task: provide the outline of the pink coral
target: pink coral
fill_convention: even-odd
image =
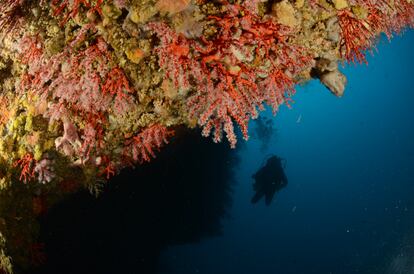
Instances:
[[[391,21],[390,20],[391,26],[392,28],[395,32],[400,33],[405,29],[403,28],[409,27],[413,28],[414,26],[414,7],[413,3],[406,0],[395,0],[394,3],[395,14]]]
[[[266,2],[266,0],[245,0],[243,3],[243,7],[248,10],[256,14],[259,12],[259,4],[263,2]]]
[[[130,87],[129,82],[124,73],[119,67],[114,67],[116,68],[112,68],[106,76],[106,79],[102,86],[102,92],[105,94],[109,94],[115,98],[114,107],[117,113],[122,114],[126,112],[129,109],[132,102],[132,97],[129,95],[135,91]]]
[[[58,137],[55,141],[56,150],[57,149],[62,149],[65,155],[69,156],[73,156],[75,152],[79,149],[80,144],[80,140],[75,125],[71,122],[65,117],[63,119],[65,120],[63,124],[64,128],[64,134],[62,137]]]
[[[187,103],[189,110],[190,117],[197,119],[199,125],[203,127],[203,135],[208,136],[213,130],[213,140],[217,142],[221,141],[223,130],[230,144],[234,148],[237,140],[234,130],[233,121],[239,126],[244,138],[248,138],[247,126],[250,118],[256,118],[258,114],[257,109],[262,110],[264,101],[270,103],[275,112],[280,104],[286,101],[286,97],[293,93],[293,86],[290,77],[310,65],[311,58],[299,47],[294,45],[288,45],[286,41],[290,34],[290,29],[277,24],[270,20],[264,20],[242,6],[227,4],[228,13],[222,17],[210,16],[211,23],[217,26],[218,33],[209,40],[205,37],[201,37],[200,41],[188,39],[173,32],[166,24],[156,23],[149,24],[150,29],[156,32],[160,39],[160,45],[156,48],[159,58],[159,65],[164,69],[167,78],[172,78],[173,82],[177,88],[187,88],[192,80],[195,86],[195,92],[188,99]],[[276,61],[270,61],[270,68],[266,69],[257,67],[253,64],[263,59]],[[264,79],[258,75],[265,75]],[[243,17],[238,16],[243,12]]]
[[[35,165],[34,172],[37,173],[38,182],[43,184],[48,183],[49,183],[55,178],[54,167],[53,168],[54,161],[46,158],[41,160]]]
[[[75,157],[82,163],[96,159],[105,147],[104,137],[106,133],[107,117],[111,109],[117,114],[123,114],[129,109],[134,101],[133,95],[134,91],[122,69],[116,66],[111,67],[112,58],[105,41],[100,37],[80,50],[74,50],[75,45],[82,43],[89,31],[94,31],[93,25],[85,25],[62,53],[49,57],[43,53],[41,42],[35,37],[23,38],[21,43],[25,42],[26,51],[21,53],[21,61],[29,66],[23,74],[18,89],[21,94],[27,91],[35,92],[44,102],[51,100],[47,109],[42,114],[51,121],[63,121],[64,131],[63,136],[56,139],[56,148],[62,150],[66,156]],[[84,120],[83,125],[77,131],[74,121]]]
[[[192,70],[193,74],[201,71],[200,63],[199,63],[193,58],[189,58],[190,52],[190,41],[183,36],[176,33],[165,23],[148,23],[147,28],[155,32],[161,40],[159,46],[155,48],[155,52],[158,54],[159,60],[159,65],[164,69],[166,78],[172,79],[175,86],[185,90],[190,88],[190,75],[187,73]]]
[[[23,14],[22,7],[26,0],[4,0],[0,5],[0,39],[7,35],[13,32],[22,26]]]
[[[21,40],[18,48],[21,54],[21,62],[24,64],[32,64],[39,61],[43,54],[43,46],[40,40],[40,36],[24,36]]]
[[[145,162],[150,162],[151,158],[155,158],[154,150],[159,150],[163,145],[168,143],[168,138],[174,135],[174,132],[159,124],[154,124],[144,129],[138,134],[131,139],[126,141],[126,145],[124,151],[124,156],[126,160],[130,159],[134,162],[142,163]]]

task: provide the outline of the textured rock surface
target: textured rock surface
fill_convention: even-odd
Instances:
[[[82,187],[98,194],[104,182],[124,167],[150,161],[174,134],[176,126],[201,127],[204,136],[211,136],[216,143],[226,139],[233,148],[236,144],[239,130],[243,139],[248,139],[248,121],[257,117],[267,104],[276,113],[280,105],[288,102],[296,83],[304,82],[313,77],[317,78],[337,96],[343,96],[347,78],[338,70],[337,62],[365,63],[365,52],[374,46],[375,38],[382,32],[391,37],[414,25],[414,5],[408,0],[379,1],[345,0],[252,1],[158,0],[40,0],[0,0],[0,272],[12,273],[11,256],[17,273],[31,264],[44,264],[43,245],[37,242],[37,218],[62,197]]]

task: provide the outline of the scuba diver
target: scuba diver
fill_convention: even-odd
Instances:
[[[256,193],[251,200],[252,203],[257,203],[264,195],[265,199],[265,204],[268,206],[271,202],[276,191],[278,191],[285,187],[288,183],[288,181],[284,171],[285,164],[281,162],[284,160],[275,155],[274,155],[267,159],[266,165],[259,169],[252,177],[255,181],[253,188]]]

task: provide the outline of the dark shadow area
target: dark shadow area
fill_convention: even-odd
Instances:
[[[270,143],[270,142],[275,135],[277,135],[277,130],[274,126],[274,119],[268,118],[263,116],[259,116],[255,121],[254,119],[254,126],[252,132],[252,136],[254,139],[258,139],[259,142],[260,140],[260,148],[262,152],[268,150]]]
[[[232,169],[237,162],[236,151],[229,149],[228,144],[215,144],[210,139],[202,138],[199,132],[180,130],[174,140],[162,150],[152,162],[133,169],[125,170],[111,180],[98,200],[85,192],[77,193],[50,210],[47,216],[42,220],[41,241],[45,243],[47,256],[47,264],[28,273],[156,273],[159,254],[167,245],[195,242],[204,237],[221,234],[221,219],[226,216],[231,205],[231,191],[233,182]]]

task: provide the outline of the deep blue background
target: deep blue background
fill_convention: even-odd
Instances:
[[[161,274],[249,274],[258,273],[283,274],[414,274],[414,128],[413,115],[414,93],[412,64],[414,60],[414,32],[410,31],[389,43],[383,38],[374,57],[369,57],[369,66],[348,66],[342,69],[349,79],[345,97],[337,99],[315,80],[297,89],[292,108],[282,107],[275,118],[267,111],[260,118],[273,130],[258,130],[259,122],[253,121],[250,128],[252,138],[246,143],[240,141],[236,150],[230,150],[228,143],[214,144],[211,139],[201,137],[200,130],[175,128],[176,134],[169,144],[149,163],[126,169],[104,186],[103,192],[97,199],[84,190],[70,195],[40,218],[41,226],[39,242],[45,243],[46,264],[32,269],[16,269],[16,273],[45,274],[108,274],[118,273]],[[262,201],[254,205],[250,203],[253,192],[251,175],[259,169],[271,153],[286,159],[286,173],[290,184],[280,191],[271,205],[267,208]]]
[[[414,124],[413,120],[414,90],[413,84],[414,32],[410,30],[401,37],[395,37],[390,43],[384,39],[378,45],[378,52],[368,57],[369,65],[348,65],[341,69],[349,80],[344,98],[337,99],[315,80],[297,89],[292,108],[282,107],[276,117],[272,118],[277,129],[267,150],[263,151],[259,139],[253,138],[239,150],[240,163],[235,167],[236,183],[233,188],[233,205],[230,211],[230,217],[224,220],[222,236],[203,239],[197,243],[171,246],[163,252],[160,261],[159,273],[215,273],[219,274],[246,273],[336,273],[414,273]],[[268,153],[274,153],[288,160],[286,170],[290,184],[278,194],[270,207],[265,207],[264,203],[249,204],[253,193],[251,176],[260,166]],[[271,117],[271,113],[265,112],[264,117]]]

